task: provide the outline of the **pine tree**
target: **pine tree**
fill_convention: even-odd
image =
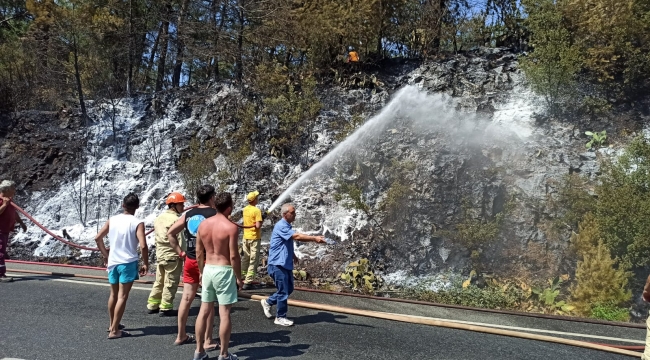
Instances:
[[[582,252],[583,260],[578,262],[575,276],[576,282],[570,289],[571,297],[571,302],[576,308],[580,312],[585,315],[589,315],[593,305],[598,303],[603,304],[612,304],[619,305],[631,299],[631,291],[627,289],[628,281],[632,274],[619,267],[616,266],[616,262],[611,256],[609,249],[605,246],[601,240],[596,246],[590,245]]]

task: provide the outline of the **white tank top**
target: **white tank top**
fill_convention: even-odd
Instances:
[[[129,214],[121,214],[110,218],[109,223],[109,235],[108,233],[110,248],[107,269],[108,272],[114,267],[121,264],[126,264],[139,260],[139,255],[137,251],[139,243],[136,234],[137,226],[143,222],[134,216]]]

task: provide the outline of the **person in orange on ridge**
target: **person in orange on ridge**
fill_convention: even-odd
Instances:
[[[357,52],[351,47],[349,47],[349,51],[347,61],[349,63],[358,63],[359,61],[359,56]]]
[[[156,257],[157,261],[156,272],[156,279],[154,283],[149,297],[147,306],[149,315],[160,312],[160,316],[177,316],[177,311],[173,310],[173,304],[178,288],[183,268],[183,260],[177,253],[175,249],[170,243],[167,234],[172,225],[177,221],[184,210],[185,197],[181,194],[177,192],[172,192],[167,197],[166,202],[168,209],[154,220],[154,228],[156,247]]]

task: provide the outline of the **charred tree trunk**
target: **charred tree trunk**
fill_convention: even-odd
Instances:
[[[134,45],[133,24],[133,7],[132,0],[129,0],[129,39],[128,60],[127,79],[126,90],[127,96],[131,96],[132,85],[134,49],[133,50]]]
[[[183,39],[183,22],[189,0],[184,0],[181,7],[176,25],[176,49],[177,47],[176,55],[172,77],[172,87],[179,87],[183,63],[184,42]]]
[[[146,77],[144,81],[145,85],[149,83],[149,78],[153,65],[155,58],[156,53],[158,52],[158,48],[161,35],[163,30],[164,22],[161,22],[155,39],[153,44],[151,53],[147,64],[146,73]]]
[[[239,25],[237,43],[237,50],[236,73],[236,77],[237,81],[241,81],[243,77],[243,39],[245,23],[244,11],[243,0],[240,4],[237,14],[238,14],[238,21]]]
[[[213,3],[215,10],[214,23],[215,29],[213,44],[214,53],[213,58],[213,77],[215,81],[218,81],[220,77],[219,60],[219,55],[217,49],[219,41],[219,38],[225,22],[226,14],[227,7],[225,2],[222,4],[220,12],[220,18],[217,26],[216,11],[216,6],[220,0],[214,0]]]
[[[169,17],[171,13],[171,6],[168,4],[166,7],[165,19],[163,19],[162,34],[162,46],[159,59],[155,91],[157,92],[163,90],[163,84],[165,76],[165,66],[167,53],[168,49],[169,35]]]
[[[88,125],[88,118],[87,111],[85,105],[82,85],[79,65],[78,54],[78,45],[76,36],[73,36],[73,56],[75,76],[76,85],[80,107],[83,119],[85,124]]]

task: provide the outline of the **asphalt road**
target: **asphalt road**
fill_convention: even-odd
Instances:
[[[624,356],[574,347],[465,331],[401,323],[362,317],[335,314],[291,307],[289,317],[295,320],[296,326],[288,328],[278,327],[264,317],[258,302],[242,301],[234,305],[231,350],[243,359],[404,359],[409,358],[434,359],[631,359]],[[148,285],[135,285],[146,290],[133,289],[123,321],[135,337],[113,340],[106,339],[108,322],[106,311],[108,288],[96,282],[86,283],[67,279],[55,281],[49,277],[22,278],[12,284],[0,284],[0,358],[43,359],[191,359],[194,349],[192,345],[174,346],[176,319],[147,315],[145,311]],[[188,332],[192,333],[199,302],[197,298],[191,313]],[[210,358],[217,358],[218,352],[212,352]]]

